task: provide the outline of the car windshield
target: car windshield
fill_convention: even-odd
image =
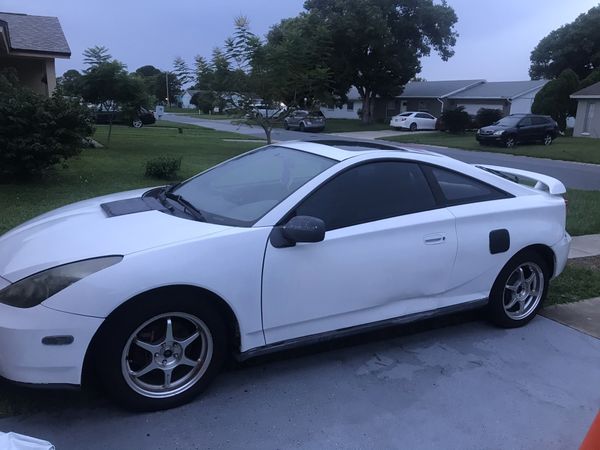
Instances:
[[[335,164],[335,160],[298,150],[277,146],[269,146],[255,150],[223,163],[183,183],[171,192],[180,196],[202,214],[207,222],[236,226],[251,226],[274,207],[308,181]]]
[[[522,118],[523,117],[514,117],[508,116],[503,118],[494,124],[495,125],[505,127],[513,127],[517,125]]]

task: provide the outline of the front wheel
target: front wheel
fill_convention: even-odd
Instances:
[[[286,120],[284,123],[284,128],[285,130],[289,130],[290,128],[289,124]]]
[[[507,263],[498,276],[492,288],[489,299],[488,309],[490,318],[496,325],[507,328],[521,327],[531,321],[542,305],[547,293],[549,283],[550,273],[547,263],[538,253],[531,251],[525,251],[515,256]]]
[[[547,146],[551,145],[553,141],[553,138],[551,134],[546,134],[543,141],[544,145]]]
[[[305,127],[304,123],[300,123],[299,127],[299,131],[303,132],[305,131]]]
[[[508,148],[514,148],[516,145],[516,141],[515,137],[511,136],[509,136],[505,138],[504,143],[505,147]]]
[[[227,344],[226,327],[220,315],[212,308],[197,300],[187,299],[161,299],[150,298],[140,300],[111,318],[101,338],[97,370],[107,391],[115,400],[128,409],[149,411],[172,408],[188,402],[201,392],[217,374],[225,359]]]

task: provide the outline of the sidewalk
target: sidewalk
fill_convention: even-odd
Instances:
[[[593,235],[589,235],[577,236],[573,237],[569,253],[569,258],[579,258],[600,255],[600,234],[595,234]]]

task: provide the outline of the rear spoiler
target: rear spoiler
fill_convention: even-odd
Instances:
[[[498,176],[502,174],[515,177],[521,177],[535,182],[534,188],[540,190],[547,192],[553,195],[560,195],[566,193],[566,189],[563,183],[552,177],[537,173],[523,170],[491,165],[483,165],[477,164],[476,167],[493,172],[499,172]],[[515,182],[519,182],[516,178]]]

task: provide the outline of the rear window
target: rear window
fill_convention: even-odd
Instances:
[[[412,115],[414,113],[407,112],[405,113],[400,114],[401,117],[407,117]]]
[[[431,172],[438,184],[442,194],[448,204],[452,205],[493,200],[506,198],[506,194],[487,184],[458,173],[438,168],[430,168]]]

